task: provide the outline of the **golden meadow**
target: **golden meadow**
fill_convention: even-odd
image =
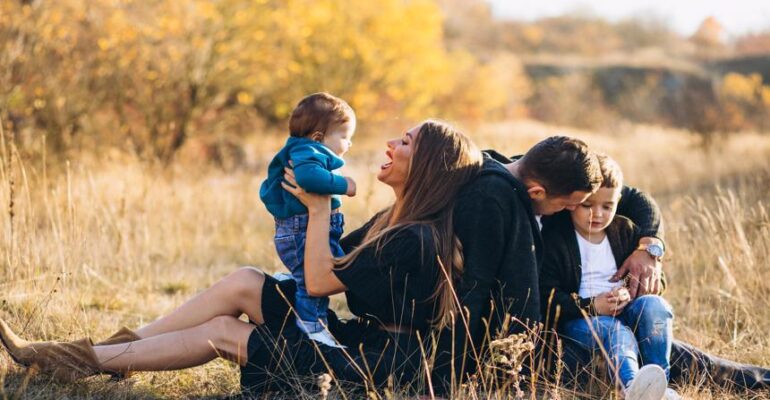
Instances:
[[[544,83],[527,76],[520,57],[500,52],[486,58],[463,46],[446,46],[447,33],[441,5],[428,1],[383,1],[379,4],[349,1],[266,1],[61,1],[53,3],[6,1],[0,3],[0,116],[4,128],[0,145],[0,291],[3,317],[32,339],[104,338],[120,325],[136,326],[157,318],[241,265],[256,265],[270,272],[283,270],[272,245],[273,223],[256,195],[268,161],[285,140],[282,127],[293,103],[305,93],[323,88],[350,100],[362,120],[344,171],[358,180],[359,194],[343,203],[350,231],[390,201],[392,195],[373,178],[384,157],[384,141],[425,117],[445,117],[458,124],[482,147],[516,155],[547,135],[572,134],[618,159],[629,183],[653,194],[662,207],[670,251],[664,267],[672,283],[666,296],[676,310],[675,336],[717,354],[741,361],[770,365],[768,275],[770,252],[770,139],[753,116],[762,114],[766,86],[755,77],[733,74],[718,85],[731,113],[731,129],[705,135],[703,130],[668,127],[662,122],[606,118],[607,108],[597,107],[591,125],[574,121],[538,122],[544,97],[531,101]],[[95,379],[67,386],[26,374],[3,352],[0,356],[1,393],[8,398],[207,398],[238,394],[238,368],[222,360],[180,372],[143,373],[122,384]],[[742,398],[694,383],[679,390],[686,396],[704,398]],[[580,106],[581,97],[556,97],[563,113]],[[344,297],[334,297],[332,306],[344,311]],[[607,394],[599,387],[587,395],[597,398]],[[546,81],[549,88],[573,81]],[[493,395],[503,398],[513,393],[503,390]],[[466,397],[491,397],[486,392]],[[590,125],[588,130],[567,125]]]

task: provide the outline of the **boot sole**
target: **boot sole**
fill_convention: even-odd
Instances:
[[[4,339],[4,335],[0,335],[0,342],[2,342],[3,346],[6,350],[7,352],[14,362],[20,365],[27,367],[29,367],[30,366],[26,364],[17,359],[10,349],[10,348]]]

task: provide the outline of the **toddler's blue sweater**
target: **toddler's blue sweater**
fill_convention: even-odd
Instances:
[[[289,137],[285,145],[276,155],[269,164],[267,178],[260,187],[260,197],[270,213],[276,218],[283,219],[293,216],[308,213],[307,208],[293,195],[282,188],[281,183],[283,181],[284,167],[289,166],[289,159],[293,162],[295,177],[298,185],[308,192],[332,195],[332,209],[340,208],[341,203],[339,195],[346,194],[348,187],[347,181],[343,177],[331,172],[345,165],[344,161],[323,144],[304,137]]]

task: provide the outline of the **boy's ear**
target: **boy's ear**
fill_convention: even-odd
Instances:
[[[533,200],[543,200],[547,197],[547,193],[545,188],[540,185],[536,184],[532,186],[530,186],[527,190],[529,197]]]
[[[324,133],[319,131],[316,131],[311,134],[310,134],[309,138],[314,141],[320,142],[322,141],[324,137]]]

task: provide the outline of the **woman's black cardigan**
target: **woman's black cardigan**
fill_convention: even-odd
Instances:
[[[575,231],[569,211],[565,211],[544,219],[542,232],[544,245],[546,250],[540,272],[540,289],[542,314],[547,328],[557,327],[570,320],[581,318],[584,314],[597,315],[591,298],[582,298],[578,295],[582,274],[581,257]],[[637,247],[641,234],[637,226],[630,220],[617,214],[610,225],[605,230],[618,268]],[[664,288],[666,279],[662,279]]]

